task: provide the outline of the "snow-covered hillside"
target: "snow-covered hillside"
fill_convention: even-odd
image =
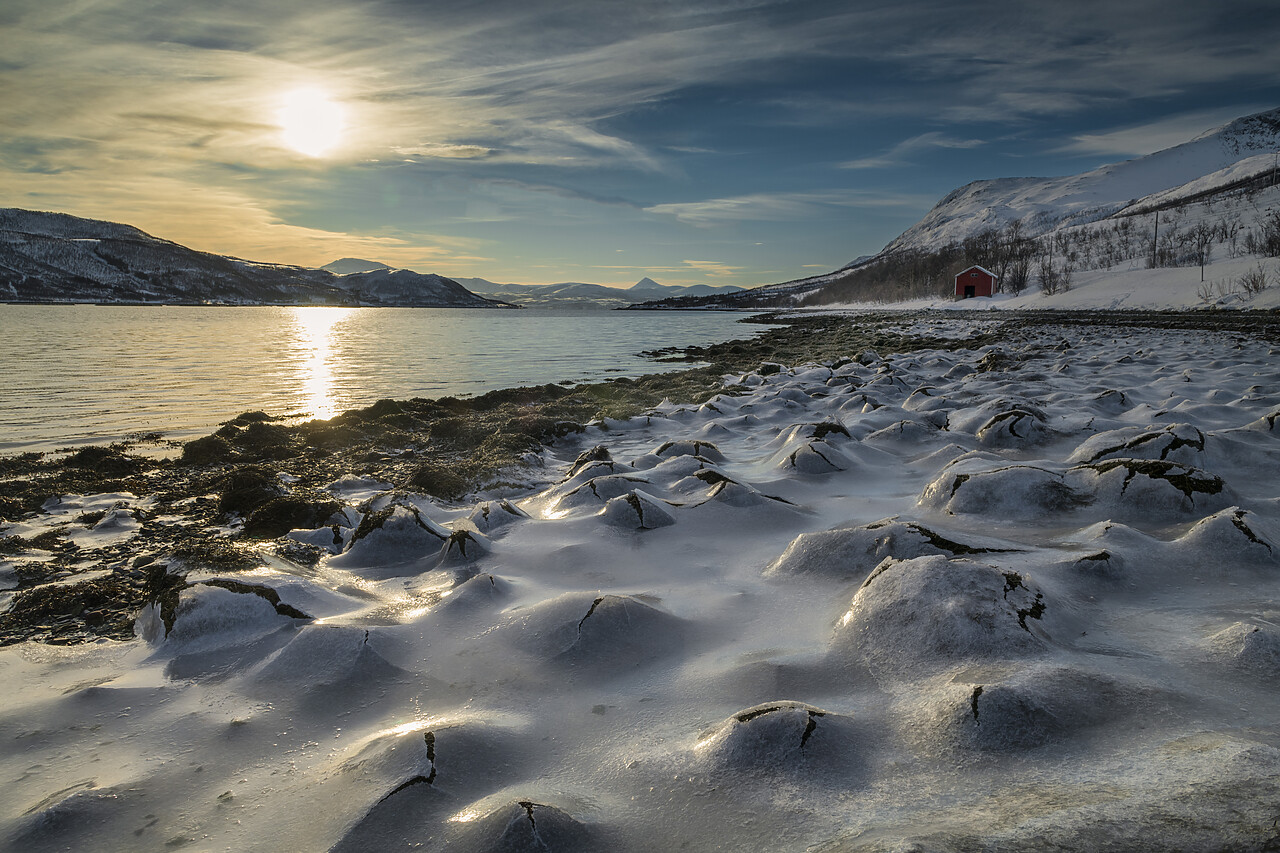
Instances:
[[[478,278],[462,278],[457,280],[471,291],[528,307],[543,307],[559,309],[583,309],[620,308],[651,300],[684,297],[697,297],[729,294],[743,290],[735,286],[694,285],[690,286],[662,285],[647,276],[628,288],[611,287],[594,283],[568,282],[544,285],[500,284]]]
[[[929,304],[950,296],[952,276],[974,262],[997,271],[1003,293],[1019,294],[1018,307],[1038,307],[1041,294],[1057,302],[1077,284],[1091,285],[1090,307],[1191,307],[1215,304],[1266,308],[1271,302],[1243,282],[1261,276],[1280,289],[1280,270],[1266,270],[1266,262],[1280,252],[1280,109],[1238,119],[1183,144],[1139,158],[1072,176],[1052,178],[1011,177],[973,182],[947,195],[921,220],[872,257],[864,257],[834,272],[723,296],[673,300],[647,308],[787,308],[859,303]],[[1150,283],[1176,280],[1175,293],[1163,293]],[[1152,269],[1137,285],[1125,279],[1130,272]]]
[[[1102,167],[1079,175],[1051,178],[1006,178],[976,181],[947,194],[920,222],[886,245],[885,253],[908,249],[926,249],[959,242],[983,229],[1002,227],[1014,220],[1022,220],[1028,236],[1039,235],[1061,224],[1077,224],[1099,220],[1127,208],[1141,208],[1145,199],[1181,189],[1183,195],[1190,194],[1192,184],[1200,191],[1273,170],[1275,153],[1280,147],[1280,109],[1235,120],[1183,144],[1142,157]]]
[[[437,307],[511,307],[476,295],[450,280],[405,270],[385,270],[344,277],[325,270],[250,261],[198,251],[153,236],[127,225],[60,214],[16,209],[0,209],[0,300],[18,302],[197,303],[264,304],[347,304]]]

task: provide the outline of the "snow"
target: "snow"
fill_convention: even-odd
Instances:
[[[561,442],[544,453],[548,481],[523,494],[451,506],[365,478],[342,478],[328,489],[348,507],[327,526],[290,535],[324,542],[335,551],[309,570],[268,549],[265,567],[229,579],[272,590],[303,619],[240,587],[198,584],[182,591],[171,630],[158,607],[141,614],[137,641],[73,647],[28,644],[0,649],[0,675],[12,688],[0,702],[1,843],[24,852],[67,849],[557,850],[754,849],[1265,849],[1280,795],[1280,517],[1279,372],[1269,343],[1237,334],[1088,325],[1020,327],[1000,343],[964,349],[969,334],[1004,328],[998,312],[907,320],[962,348],[901,354],[850,353],[847,363],[779,365],[725,379],[727,392],[703,406],[674,405]],[[133,495],[67,496],[11,536],[69,524],[92,507],[105,513],[83,536],[118,536],[147,521]],[[1166,271],[1135,271],[1135,292],[1158,287]]]
[[[1208,188],[1211,180],[1219,181],[1212,187],[1269,169],[1280,144],[1277,128],[1280,109],[1239,119],[1181,145],[1077,175],[1052,178],[1004,178],[973,182],[947,195],[924,218],[885,247],[885,253],[908,248],[927,248],[957,243],[983,228],[998,228],[1015,219],[1023,220],[1028,237],[1038,235],[1064,222],[1084,223],[1104,218],[1127,207],[1144,208],[1156,198],[1185,195]]]

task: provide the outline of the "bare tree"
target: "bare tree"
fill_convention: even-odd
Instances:
[[[1211,257],[1216,232],[1216,228],[1201,221],[1188,232],[1188,240],[1194,261],[1199,264],[1201,274],[1200,279],[1202,283],[1205,281],[1204,272],[1206,264]]]

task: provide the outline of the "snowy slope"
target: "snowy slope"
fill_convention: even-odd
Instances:
[[[427,307],[509,307],[474,295],[448,279],[405,270],[364,273],[372,278],[342,277],[325,270],[250,261],[198,251],[155,237],[125,224],[80,218],[64,214],[0,208],[0,300],[27,302],[104,302],[276,304],[338,304],[413,305]]]
[[[1021,218],[1029,236],[1044,233],[1060,223],[1076,224],[1104,218],[1142,199],[1215,176],[1222,181],[1244,177],[1240,172],[1254,168],[1253,175],[1272,168],[1271,156],[1280,146],[1280,109],[1236,120],[1183,144],[1139,158],[1101,167],[1079,175],[1051,178],[1005,178],[972,182],[946,196],[918,223],[887,245],[884,252],[913,248],[928,249],[956,243],[983,229],[997,227]]]
[[[609,308],[624,307],[644,301],[676,297],[722,295],[738,292],[741,288],[734,286],[695,285],[691,286],[663,285],[646,276],[629,288],[620,288],[590,283],[570,282],[542,285],[500,284],[478,278],[461,278],[456,280],[472,291],[530,307],[573,308]]]

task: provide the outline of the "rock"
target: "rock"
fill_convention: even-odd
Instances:
[[[1269,625],[1260,625],[1248,622],[1237,622],[1209,636],[1206,641],[1212,657],[1231,666],[1268,678],[1280,677],[1280,631]]]
[[[246,518],[255,510],[285,493],[277,473],[274,469],[257,465],[244,465],[212,481],[210,488],[220,491],[218,509],[223,514],[237,514]]]
[[[242,533],[246,538],[273,539],[285,535],[294,529],[313,529],[327,523],[333,515],[342,509],[342,505],[334,500],[326,498],[311,498],[299,496],[282,496],[271,499],[251,512],[245,523]]]
[[[764,575],[769,576],[815,574],[860,581],[886,558],[904,560],[928,555],[957,556],[990,552],[997,549],[970,546],[952,540],[918,523],[900,521],[894,516],[862,526],[800,534],[794,539],[783,553],[765,568]]]
[[[624,529],[641,530],[655,529],[675,524],[676,520],[669,510],[670,504],[639,490],[633,490],[607,501],[600,515],[606,524]]]
[[[589,828],[561,808],[529,800],[514,800],[462,824],[457,839],[451,846],[465,853],[567,853],[587,852],[597,849]]]
[[[1232,495],[1222,478],[1207,471],[1176,463],[1154,460],[1118,458],[1075,466],[1067,473],[1079,493],[1092,493],[1092,501],[1145,517],[1182,517],[1196,512],[1223,508],[1231,503]]]
[[[1045,519],[1070,513],[1090,503],[1092,499],[1091,491],[1074,489],[1063,473],[1030,465],[1012,465],[991,469],[986,468],[986,460],[974,457],[963,457],[950,465],[923,490],[919,502],[924,507],[954,515],[986,515],[996,519]]]
[[[846,775],[858,768],[860,761],[858,738],[851,717],[832,713],[802,702],[774,700],[739,711],[702,735],[694,747],[698,760],[720,770],[753,777],[837,769]]]
[[[398,566],[436,557],[453,532],[428,518],[414,506],[396,503],[365,515],[345,552],[329,559],[330,564],[339,568],[369,568]]]
[[[1180,545],[1201,550],[1213,564],[1220,567],[1238,563],[1255,564],[1272,564],[1280,560],[1280,545],[1270,525],[1254,513],[1233,506],[1222,510],[1198,521],[1175,541]]]
[[[1032,629],[1047,610],[1043,594],[1022,575],[964,559],[950,560],[939,555],[900,561],[887,558],[864,582],[836,629],[834,648],[840,655],[862,661],[883,677],[898,677],[919,672],[933,672],[963,663],[1025,658],[1038,655],[1047,648],[1046,642]]]
[[[504,499],[484,501],[478,504],[466,518],[481,532],[492,535],[495,531],[501,530],[516,522],[529,519],[530,516],[517,506],[509,501]]]
[[[1179,423],[1166,426],[1160,429],[1127,428],[1103,432],[1089,437],[1071,453],[1067,461],[1074,464],[1093,463],[1108,459],[1140,459],[1165,461],[1194,466],[1203,464],[1206,435],[1192,425]]]

